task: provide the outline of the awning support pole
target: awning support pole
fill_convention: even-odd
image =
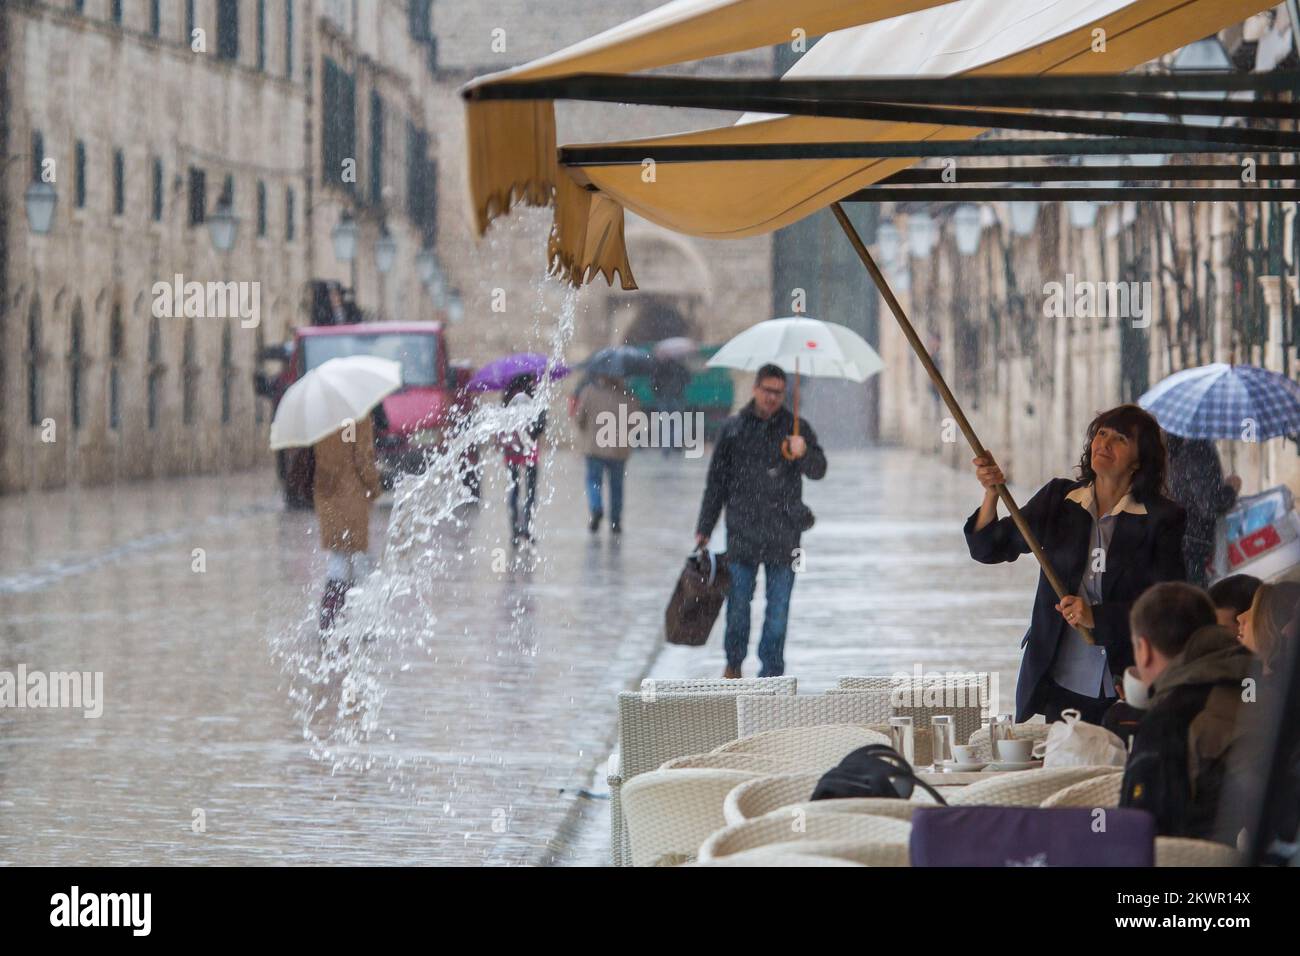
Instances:
[[[902,331],[977,457],[982,457],[988,454],[936,365],[921,341],[879,268],[840,204],[836,201],[830,208],[897,321]],[[1005,484],[999,484],[995,489],[1059,599],[1065,597],[1068,593]],[[1089,630],[1079,625],[1073,626],[1090,644],[1095,642]]]

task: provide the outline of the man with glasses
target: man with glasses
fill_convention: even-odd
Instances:
[[[800,534],[812,526],[812,513],[802,502],[802,477],[819,480],[826,474],[827,460],[811,427],[802,418],[796,435],[794,415],[784,407],[787,375],[779,366],[768,364],[757,371],[752,400],[723,426],[712,456],[696,534],[696,547],[705,548],[724,506],[727,511],[727,555],[731,584],[727,603],[725,636],[726,678],[739,678],[749,642],[750,609],[760,563],[764,568],[767,607],[758,650],[761,677],[782,676],[784,669],[783,651]]]

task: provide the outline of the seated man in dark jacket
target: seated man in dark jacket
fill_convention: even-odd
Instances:
[[[1234,844],[1239,827],[1230,818],[1219,820],[1219,798],[1231,750],[1240,743],[1244,680],[1256,674],[1254,657],[1229,630],[1217,624],[1213,605],[1203,590],[1181,582],[1162,582],[1148,589],[1132,607],[1130,622],[1136,669],[1140,678],[1151,687],[1150,706],[1137,727],[1123,781],[1120,806],[1149,810],[1156,818],[1160,836],[1188,836]]]

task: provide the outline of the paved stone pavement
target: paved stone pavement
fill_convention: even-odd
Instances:
[[[646,676],[711,676],[721,671],[721,623],[704,649],[664,648],[662,612],[691,539],[706,463],[642,452],[630,464],[624,540],[586,532],[579,456],[560,450],[545,465],[537,560],[505,563],[503,489],[496,478],[449,543],[456,558],[437,579],[438,619],[421,623],[425,650],[396,661],[379,723],[394,736],[368,742],[369,770],[336,769],[312,756],[290,695],[291,666],[316,652],[311,621],[323,571],[313,515],[281,509],[270,473],[257,472],[0,498],[0,670],[103,672],[103,716],[87,720],[79,710],[0,709],[0,863],[97,864],[199,863],[552,864],[605,862],[607,803],[585,794],[614,741],[614,695]],[[807,562],[795,589],[786,663],[804,690],[817,691],[845,673],[887,673],[912,666],[996,669],[1008,702],[1033,585],[1033,565],[985,568],[966,557],[959,524],[979,498],[974,480],[907,451],[832,454],[828,479],[806,486],[819,523],[805,538]],[[381,542],[387,512],[377,509],[373,534]]]
[[[802,538],[806,568],[795,580],[785,655],[786,673],[798,677],[800,693],[825,691],[843,675],[942,671],[989,671],[997,675],[1001,712],[1013,709],[1020,640],[1027,625],[1038,569],[1028,555],[1011,565],[984,566],[969,559],[960,527],[979,503],[981,492],[972,475],[954,472],[933,459],[904,450],[880,449],[864,452],[828,455],[831,464],[823,482],[805,482],[805,500],[817,516],[816,526]],[[662,644],[647,677],[721,678],[724,663],[721,614],[707,645],[699,649]],[[608,804],[588,806],[574,841],[573,860],[589,866],[608,862]],[[743,675],[758,676],[757,646],[764,605],[761,579],[752,608],[751,641]],[[593,790],[608,791],[598,770],[590,784]],[[726,539],[719,529],[711,543],[721,550]],[[1023,501],[1027,489],[1013,489]]]

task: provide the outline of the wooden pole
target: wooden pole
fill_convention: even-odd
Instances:
[[[800,376],[797,355],[795,361],[795,372],[796,378],[794,392],[793,411],[794,415],[793,436],[799,436],[799,398]],[[781,454],[786,460],[794,461],[795,457],[790,447],[789,438],[782,439]]]
[[[886,281],[839,202],[831,204],[831,209],[869,274],[884,298],[904,334],[977,457],[982,457],[988,454]],[[1004,484],[999,484],[995,489],[1058,597],[1063,599],[1068,593],[1012,496]],[[1095,642],[1089,629],[1079,625],[1072,625],[1090,644]]]

